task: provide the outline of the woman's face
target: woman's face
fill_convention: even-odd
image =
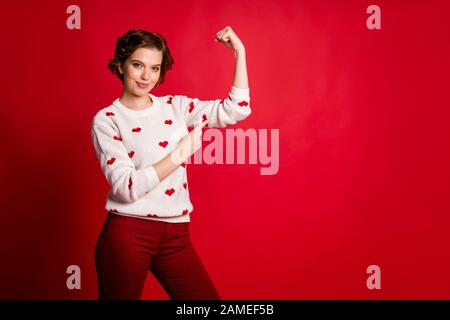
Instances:
[[[124,75],[124,90],[133,95],[138,96],[144,96],[155,86],[159,79],[162,60],[163,57],[162,52],[154,48],[137,48],[132,54],[123,64],[123,66],[119,66],[120,73]]]

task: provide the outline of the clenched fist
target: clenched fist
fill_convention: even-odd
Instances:
[[[245,49],[243,44],[239,38],[229,25],[223,29],[216,33],[216,37],[215,41],[223,43],[223,44],[232,49],[237,53],[241,51],[244,51]]]

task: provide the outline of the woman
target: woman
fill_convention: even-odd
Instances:
[[[234,50],[236,60],[234,81],[227,98],[203,101],[181,95],[155,96],[148,92],[164,82],[166,72],[171,69],[174,62],[166,41],[160,34],[139,30],[131,30],[117,40],[114,57],[107,66],[123,83],[123,94],[109,106],[97,112],[91,123],[91,135],[98,161],[110,187],[106,202],[107,217],[98,239],[95,250],[95,259],[99,289],[99,299],[140,299],[148,271],[152,272],[172,299],[221,299],[191,241],[189,231],[190,217],[193,207],[189,199],[186,160],[200,148],[203,127],[224,127],[246,118],[251,113],[244,45],[229,26],[218,32],[215,40]],[[189,134],[188,128],[195,127]]]

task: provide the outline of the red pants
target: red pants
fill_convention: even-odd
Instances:
[[[99,293],[99,299],[140,299],[148,271],[151,271],[172,300],[191,300],[202,299],[221,300],[218,293],[191,241],[189,229],[189,222],[183,223],[170,223],[118,215],[109,212],[95,247],[95,260],[98,279]]]

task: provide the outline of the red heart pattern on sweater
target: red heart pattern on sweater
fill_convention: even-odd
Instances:
[[[175,193],[175,188],[171,188],[164,191],[166,195],[171,196]],[[188,110],[191,114],[195,107],[194,101],[189,102],[189,108]],[[248,102],[243,100],[238,103],[239,106],[244,107],[248,106],[249,104]],[[161,147],[166,148],[169,142],[167,141],[163,141],[158,143]],[[107,162],[108,165],[112,165],[116,159],[115,157],[111,157]],[[172,125],[173,123],[172,119],[165,119],[164,124],[168,125]],[[142,130],[139,126],[134,128],[132,128],[132,132],[138,133]],[[123,141],[121,137],[116,134],[112,139],[119,141]],[[127,154],[131,159],[135,155],[135,151],[131,151]],[[131,176],[129,179],[128,188],[131,189],[133,182]],[[149,213],[145,216],[150,217],[158,217],[158,215],[153,213]],[[115,116],[114,112],[106,112],[106,116]],[[173,97],[169,97],[167,101],[168,104],[172,104]],[[206,114],[202,114],[202,121],[208,120]],[[182,216],[188,214],[188,209],[184,209],[182,212]],[[186,169],[187,164],[186,161],[180,165]],[[183,182],[183,188],[187,190],[187,182]],[[118,209],[111,209],[110,212],[118,212]],[[220,100],[220,104],[224,104],[224,99]]]
[[[189,113],[191,113],[193,111],[194,107],[195,107],[193,102],[190,102],[189,107]]]
[[[207,119],[206,115],[204,113],[202,116],[202,121],[206,121]],[[206,124],[205,127],[208,127],[208,124]]]
[[[165,192],[166,195],[171,196],[175,191],[172,187],[171,189],[167,189]]]

